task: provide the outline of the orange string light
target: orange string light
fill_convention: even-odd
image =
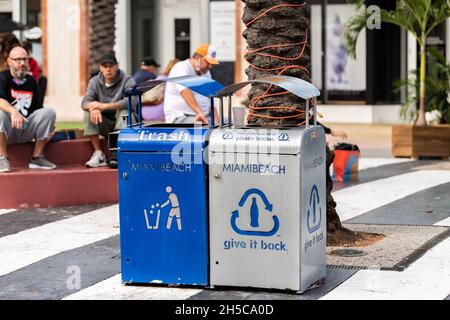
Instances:
[[[255,22],[268,13],[279,8],[284,7],[301,7],[305,6],[305,3],[301,4],[283,4],[277,5],[268,9],[256,17],[246,24],[246,28],[247,27]]]
[[[249,106],[250,111],[247,118],[256,117],[274,120],[281,120],[302,117],[306,118],[306,111],[302,110],[299,110],[292,106],[255,106],[258,102],[269,97],[285,95],[291,93],[287,91],[279,93],[268,94],[274,85],[270,85],[266,91],[261,95],[253,98]],[[294,43],[278,44],[270,45],[247,51],[246,56],[250,54],[277,59],[284,61],[292,61],[300,59],[304,54],[308,40],[308,33],[306,32],[304,41]],[[299,46],[299,55],[292,57],[284,57],[272,54],[261,52],[270,49],[288,47],[295,47]],[[293,65],[270,68],[260,68],[249,62],[249,66],[254,69],[261,71],[278,71],[278,75],[283,75],[287,70],[294,69],[301,69],[310,76],[309,70],[303,66],[297,65]],[[266,10],[246,24],[247,27],[272,11],[284,7],[304,7],[305,3],[301,4],[283,4],[277,5]],[[284,116],[272,116],[256,114],[252,111],[259,110],[268,110],[266,109],[277,110],[286,110],[294,112],[294,115]],[[302,125],[306,123],[306,120],[298,124]]]

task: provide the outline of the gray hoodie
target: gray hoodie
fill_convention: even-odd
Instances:
[[[91,102],[97,101],[103,103],[109,103],[121,101],[124,109],[128,107],[128,98],[123,98],[123,93],[129,88],[136,84],[132,76],[128,76],[121,70],[119,70],[115,80],[111,86],[107,87],[103,76],[101,72],[90,80],[87,89],[86,94],[82,100],[81,106],[83,110],[86,110],[86,105]],[[138,97],[134,96],[132,99],[132,110],[136,115]],[[115,110],[103,111],[106,113],[115,113]]]

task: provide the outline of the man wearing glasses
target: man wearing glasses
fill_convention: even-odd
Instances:
[[[35,144],[32,157],[29,163],[29,169],[41,169],[48,170],[55,169],[56,165],[52,163],[45,158],[43,153],[45,146],[54,134],[56,114],[51,108],[43,108],[43,98],[39,88],[34,78],[29,75],[29,59],[27,51],[21,47],[15,47],[11,51],[7,60],[10,69],[0,73],[0,172],[11,172],[10,163],[7,156],[7,145],[15,143],[26,143],[35,140]]]
[[[105,154],[102,151],[100,140],[100,135],[107,137],[108,133],[118,130],[126,126],[126,116],[128,116],[128,99],[123,97],[124,92],[135,84],[134,78],[125,74],[120,68],[113,52],[107,52],[100,59],[99,74],[93,77],[89,82],[87,90],[82,102],[82,108],[84,111],[84,124],[85,128],[84,135],[88,136],[94,149],[94,152],[89,160],[84,164],[88,167],[94,168],[107,165]],[[135,118],[136,106],[138,97],[133,97],[132,107],[133,111],[133,118]]]
[[[188,89],[180,85],[169,82],[166,85],[164,100],[164,105],[165,121],[168,123],[189,123],[200,122],[207,125],[210,121],[210,99],[195,93]],[[216,58],[216,50],[214,46],[207,44],[203,44],[197,48],[191,58],[179,62],[174,66],[169,74],[169,78],[184,76],[202,76],[211,78],[211,74],[209,70],[215,65],[220,64]],[[215,111],[215,123],[218,123],[218,113]]]

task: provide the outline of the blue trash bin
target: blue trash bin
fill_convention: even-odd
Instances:
[[[208,204],[207,166],[202,158],[207,144],[207,137],[210,127],[186,124],[131,125],[129,120],[129,127],[121,130],[118,141],[119,198],[122,278],[124,283],[142,283],[192,285],[209,285]],[[188,77],[167,79],[185,86],[200,94],[212,97],[222,86],[210,79],[201,77],[189,79]],[[129,95],[137,94],[159,83],[158,81],[144,83],[141,87],[130,90]]]

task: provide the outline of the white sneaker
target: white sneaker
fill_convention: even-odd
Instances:
[[[93,168],[97,167],[106,166],[107,164],[105,154],[101,151],[95,151],[91,157],[90,160],[85,163],[86,166],[89,167]]]
[[[0,172],[2,173],[7,172],[11,172],[10,163],[7,157],[8,156],[2,155],[0,157]]]

